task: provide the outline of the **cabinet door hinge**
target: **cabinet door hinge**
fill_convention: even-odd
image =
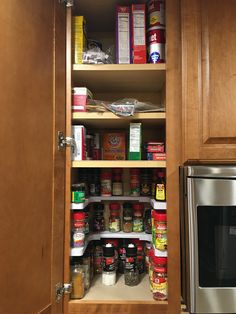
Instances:
[[[59,0],[59,3],[64,4],[68,7],[72,7],[74,4],[74,0]]]
[[[63,133],[64,132],[58,131],[57,137],[58,139],[58,150],[61,150],[67,146],[69,146],[73,148],[74,150],[76,145],[76,144],[74,139],[70,137],[65,137]]]
[[[64,294],[70,294],[72,291],[72,285],[71,283],[67,283],[61,284],[63,283],[57,283],[55,287],[55,299],[57,303],[61,300]]]

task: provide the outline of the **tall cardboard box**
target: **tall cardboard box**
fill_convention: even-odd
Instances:
[[[116,8],[116,59],[116,63],[121,64],[130,64],[131,62],[131,39],[130,26],[131,22],[130,11],[130,7],[126,6],[119,6],[119,4]]]
[[[131,160],[141,160],[141,148],[142,134],[141,130],[142,124],[140,123],[130,123],[129,138],[129,146],[128,159]]]
[[[141,64],[146,63],[146,56],[147,52],[146,45],[146,21],[145,4],[132,4],[131,9],[131,16],[132,24],[131,28],[132,42],[132,53],[133,63]]]

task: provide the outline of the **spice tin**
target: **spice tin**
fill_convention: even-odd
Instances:
[[[150,0],[148,3],[147,7],[148,9],[148,22],[150,27],[157,26],[164,26],[165,24],[165,1],[163,0]]]
[[[165,28],[162,26],[156,26],[148,29],[148,59],[149,63],[161,63],[165,62]]]

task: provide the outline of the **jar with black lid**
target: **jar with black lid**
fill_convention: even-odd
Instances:
[[[125,266],[124,277],[125,281],[125,285],[131,286],[135,286],[139,284],[140,280],[140,277],[137,262],[137,248],[134,244],[130,243],[126,248],[126,253]]]
[[[93,206],[93,231],[98,232],[104,231],[105,229],[104,211],[104,204],[100,203],[94,203]]]

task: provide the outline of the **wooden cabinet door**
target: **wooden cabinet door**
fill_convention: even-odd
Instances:
[[[207,160],[236,160],[236,37],[235,33],[236,29],[236,0],[182,0],[182,52],[183,86],[182,90],[183,94],[184,149],[184,160],[194,159]]]
[[[11,314],[62,313],[62,303],[55,303],[55,284],[63,281],[63,248],[64,218],[64,171],[65,157],[63,152],[57,151],[56,130],[64,131],[65,125],[65,7],[55,0],[42,0],[38,1],[26,0],[2,0],[0,4],[0,62],[1,84],[0,102],[1,106],[0,123],[0,142],[1,146],[0,163],[0,219],[1,223],[0,236],[1,255],[0,260],[1,269],[0,274],[0,281],[2,285],[0,296],[0,313]]]

